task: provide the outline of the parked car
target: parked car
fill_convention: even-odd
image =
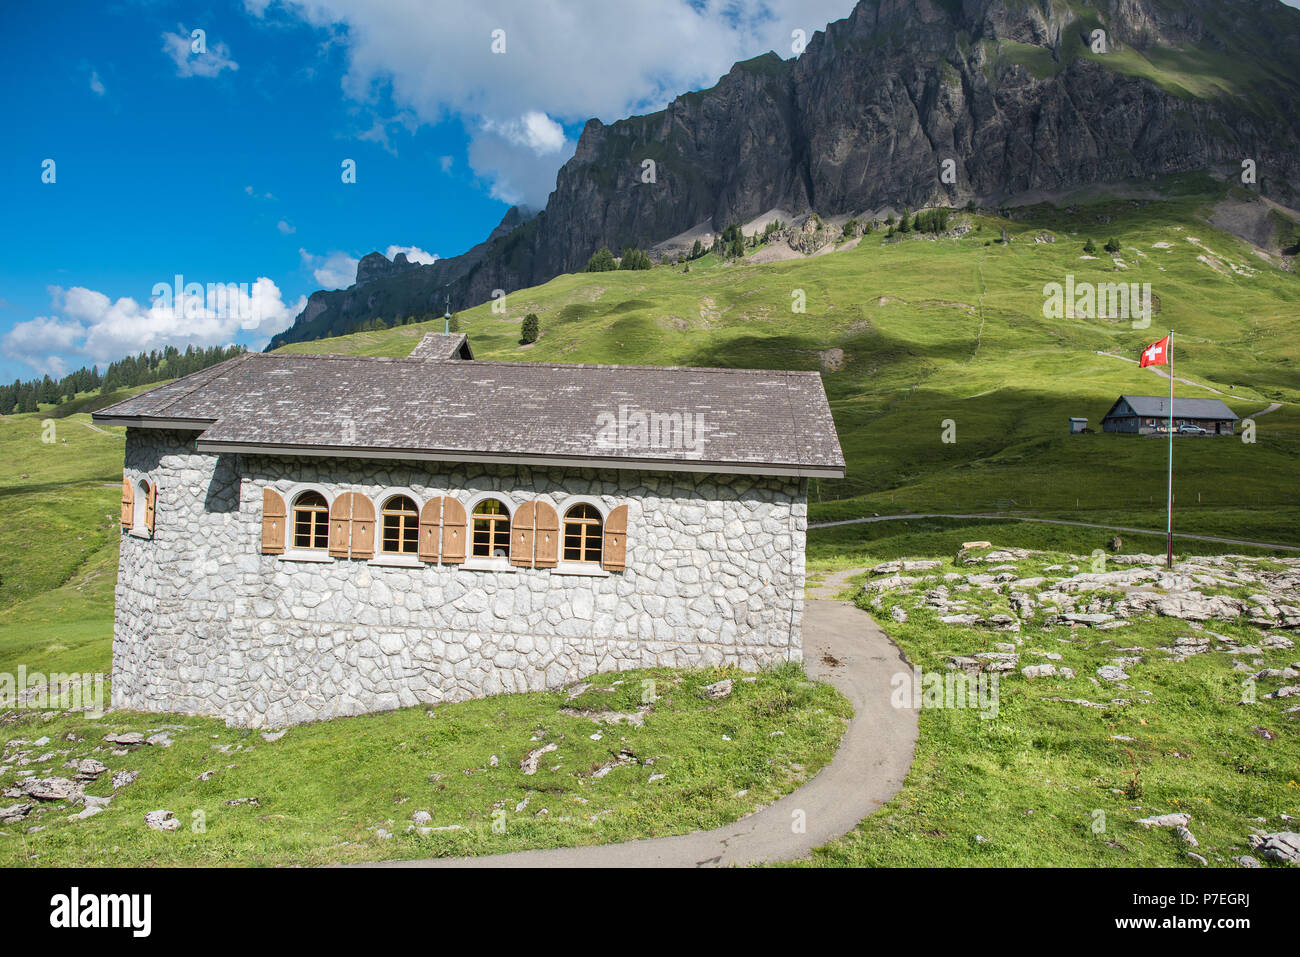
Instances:
[[[1179,434],[1208,434],[1208,430],[1192,424],[1185,424],[1178,427]]]

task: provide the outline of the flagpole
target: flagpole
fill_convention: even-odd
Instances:
[[[1167,568],[1172,569],[1173,565],[1172,503],[1173,463],[1174,415],[1174,371],[1172,351],[1172,340],[1173,332],[1171,329],[1168,339],[1168,356],[1170,387],[1169,427],[1168,474],[1167,516]]]

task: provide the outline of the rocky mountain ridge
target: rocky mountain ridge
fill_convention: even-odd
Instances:
[[[1300,12],[1273,0],[861,0],[850,16],[816,33],[800,56],[785,61],[773,52],[737,64],[711,89],[683,94],[659,112],[611,123],[589,120],[542,213],[511,210],[489,238],[463,255],[421,266],[366,256],[353,288],[313,294],[302,316],[271,345],[336,333],[368,317],[438,314],[448,298],[453,310],[578,269],[598,247],[650,246],[704,225],[715,231],[775,209],[838,215],[937,205],[993,204],[1021,194],[1138,181],[1194,170],[1236,170],[1249,159],[1257,171],[1257,190],[1294,207],[1300,182]]]

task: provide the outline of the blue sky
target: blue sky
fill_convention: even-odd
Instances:
[[[0,42],[7,116],[0,161],[0,380],[54,373],[165,345],[244,343],[255,348],[290,323],[311,290],[350,285],[360,255],[403,248],[415,259],[458,254],[485,237],[514,201],[540,206],[589,115],[607,120],[660,107],[678,92],[709,85],[735,61],[774,49],[790,57],[794,30],[811,33],[852,10],[854,0],[657,0],[649,6],[603,0],[230,0],[197,4],[147,0],[9,5]],[[246,285],[243,310],[156,300],[156,287],[179,275],[187,282]],[[356,163],[356,183],[342,183],[341,163]]]
[[[491,4],[469,0],[230,0],[205,4],[111,0],[104,3],[10,5],[0,43],[8,113],[0,159],[0,205],[7,228],[0,239],[0,380],[54,373],[165,345],[244,343],[255,348],[291,322],[311,290],[350,285],[357,258],[375,249],[422,259],[460,253],[485,237],[515,201],[541,206],[588,116],[610,119],[661,106],[677,92],[710,84],[736,60],[788,43],[793,26],[811,32],[852,10],[853,0],[658,0],[650,17],[633,5],[581,0]],[[200,284],[246,284],[243,311],[198,300],[184,308],[154,295],[177,275]],[[356,163],[356,183],[343,183],[341,163]]]

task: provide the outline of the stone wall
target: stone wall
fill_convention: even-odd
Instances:
[[[654,666],[688,667],[727,664],[754,669],[800,658],[806,523],[805,489],[800,479],[676,473],[399,463],[203,454],[195,450],[192,433],[130,429],[126,445],[126,475],[147,477],[159,486],[153,539],[123,533],[116,597],[112,697],[114,707],[224,716],[229,724],[264,727],[507,692],[555,688],[596,672]],[[576,495],[603,506],[629,505],[627,571],[600,577],[572,576],[541,569],[478,571],[452,566],[396,567],[358,560],[300,561],[260,553],[262,489],[269,484],[287,497],[300,484],[369,494],[379,509],[384,492],[405,488],[422,502],[433,495],[454,495],[467,505],[480,492],[499,492],[515,506],[530,498],[548,500],[561,514]]]

